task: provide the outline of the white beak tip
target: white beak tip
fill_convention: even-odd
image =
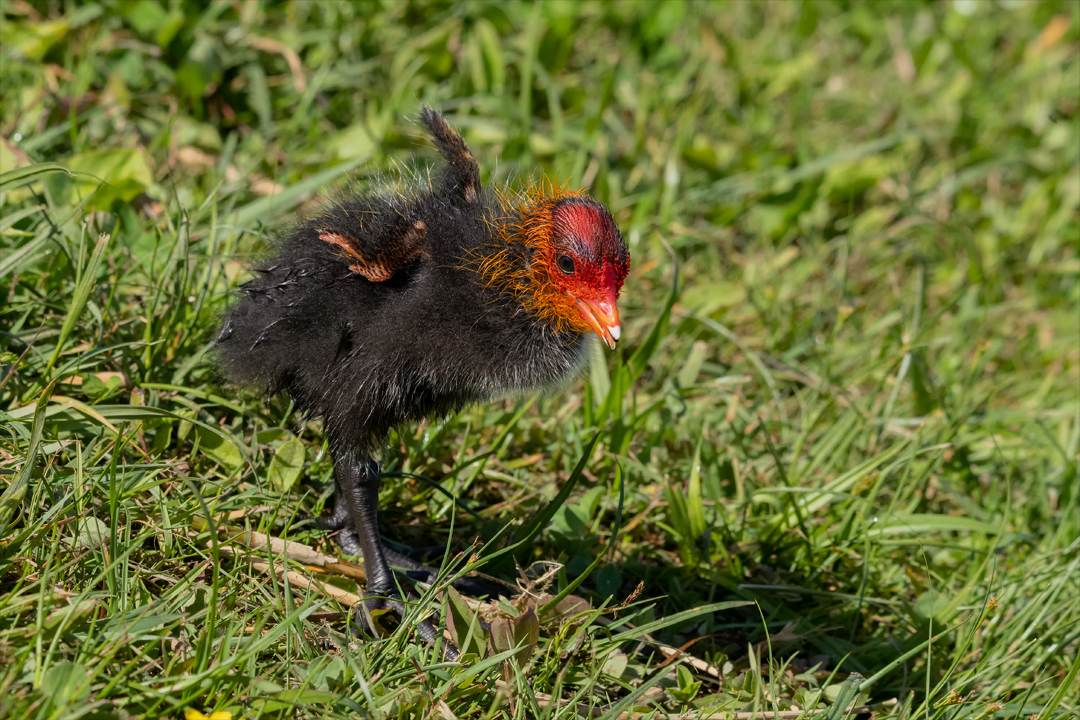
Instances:
[[[617,342],[621,337],[621,329],[620,325],[615,325],[608,328],[608,330],[612,338]]]

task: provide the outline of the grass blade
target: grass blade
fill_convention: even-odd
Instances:
[[[68,169],[59,163],[48,162],[46,163],[39,163],[0,174],[0,193],[4,193],[34,182],[44,176],[56,173],[65,173],[70,176],[74,176]]]
[[[25,457],[24,465],[16,480],[9,485],[0,496],[0,537],[4,536],[11,518],[19,507],[25,497],[40,447],[46,416],[46,411],[55,386],[55,380],[45,388],[39,397],[35,407],[29,444]]]
[[[52,227],[46,226],[41,228],[31,240],[18,248],[5,254],[0,260],[0,277],[8,277],[22,265],[43,249],[50,239]]]
[[[609,556],[617,541],[622,524],[623,511],[625,495],[624,481],[621,465],[617,465],[616,478],[619,488],[619,499],[616,516],[608,543],[603,552],[597,553],[596,557],[591,564],[561,591],[538,610],[537,614],[542,617],[575,591],[588,576]]]
[[[110,239],[110,235],[102,233],[98,238],[88,262],[81,272],[55,346],[53,353],[47,365],[46,370],[52,369],[58,359],[67,340],[80,317],[92,290],[98,284],[98,273]]]

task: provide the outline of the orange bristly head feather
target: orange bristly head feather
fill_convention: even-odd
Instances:
[[[583,333],[594,329],[612,348],[620,333],[615,303],[629,267],[629,253],[613,220],[604,206],[581,192],[555,186],[534,185],[513,196],[501,195],[502,216],[489,219],[495,245],[480,248],[471,261],[487,285],[510,295],[531,315],[557,332],[571,330]]]

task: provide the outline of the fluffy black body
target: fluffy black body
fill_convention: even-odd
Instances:
[[[303,223],[284,239],[274,256],[257,268],[258,277],[240,288],[241,297],[227,315],[217,347],[226,378],[235,384],[264,387],[271,393],[285,389],[303,412],[326,418],[325,428],[334,446],[366,451],[377,449],[391,427],[452,412],[469,403],[558,384],[580,370],[587,339],[575,331],[553,332],[493,288],[485,288],[482,278],[465,262],[493,245],[491,222],[508,211],[481,198],[471,203],[458,202],[444,185],[406,198],[370,196],[348,200]],[[411,259],[386,282],[373,282],[350,270],[350,258],[319,236],[329,230],[376,246],[394,242],[418,220],[426,226],[425,254]]]

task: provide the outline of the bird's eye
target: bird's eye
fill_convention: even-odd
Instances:
[[[566,254],[558,256],[557,263],[559,268],[563,273],[570,274],[574,273],[575,269],[575,264],[573,258]]]

